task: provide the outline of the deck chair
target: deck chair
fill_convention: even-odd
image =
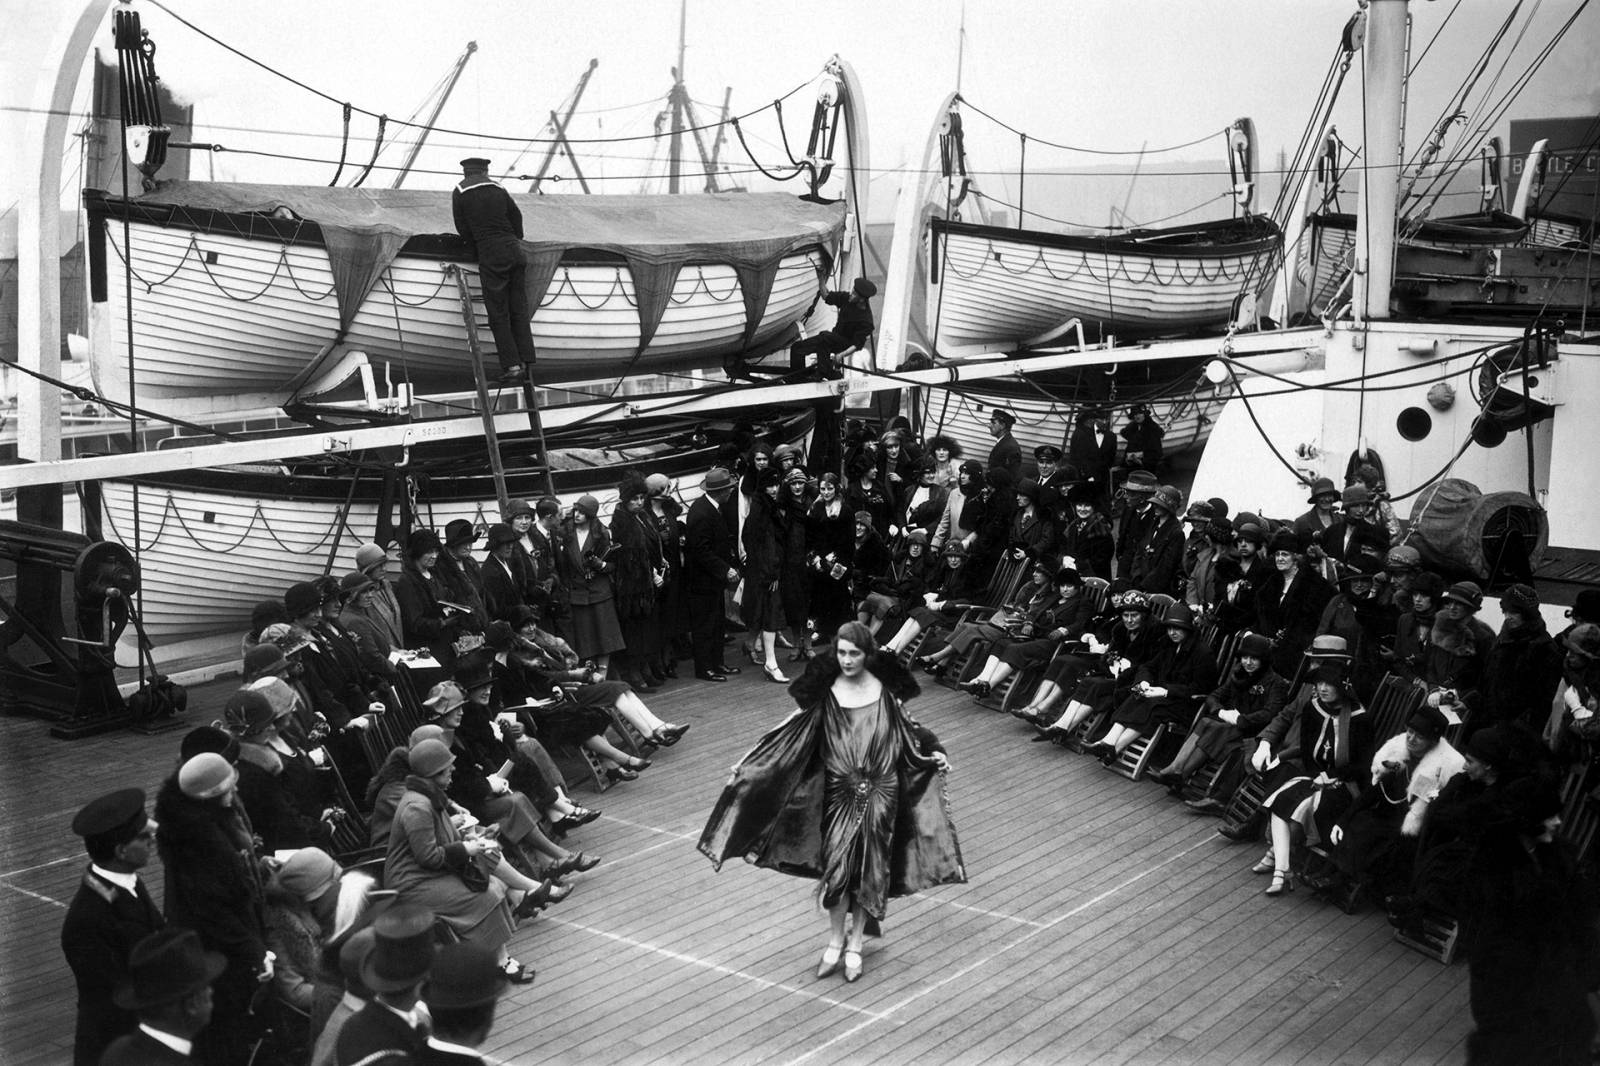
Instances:
[[[1243,826],[1250,822],[1261,808],[1268,794],[1267,779],[1263,774],[1253,772],[1248,774],[1230,798],[1223,813],[1223,824],[1230,826]]]
[[[1164,618],[1168,610],[1177,602],[1176,597],[1165,593],[1156,593],[1149,596],[1150,613],[1152,620],[1159,620]]]
[[[1198,801],[1211,795],[1219,779],[1244,757],[1242,749],[1236,747],[1221,759],[1213,760],[1190,776],[1183,789],[1181,799],[1185,801]]]
[[[1016,560],[1006,557],[998,563],[984,594],[982,604],[975,604],[960,615],[951,628],[964,622],[977,622],[1012,598],[1028,575],[1031,565],[1029,559]],[[993,642],[980,640],[976,642],[948,668],[939,683],[951,688],[976,676]]]
[[[1444,965],[1449,965],[1454,962],[1458,951],[1461,931],[1459,921],[1443,916],[1429,915],[1422,918],[1422,934],[1420,938],[1414,937],[1399,929],[1393,931],[1392,938],[1397,942],[1434,959]]]
[[[1161,723],[1150,735],[1143,735],[1123,749],[1110,765],[1112,771],[1133,781],[1137,781],[1141,779],[1158,746],[1167,736],[1169,728],[1168,723]]]
[[[1426,689],[1418,682],[1389,673],[1381,680],[1368,711],[1372,716],[1372,734],[1376,742],[1381,743],[1401,731],[1411,716],[1422,704],[1426,697]]]
[[[1106,611],[1110,595],[1110,582],[1106,579],[1098,577],[1088,577],[1083,579],[1084,595],[1090,600],[1093,617],[1099,618]]]
[[[330,855],[343,866],[355,865],[383,856],[387,849],[371,845],[368,819],[350,792],[343,776],[336,763],[330,760],[329,769],[333,783],[333,798],[340,812],[329,822],[330,836]]]
[[[934,635],[948,631],[961,622],[976,619],[1008,600],[1025,573],[1026,560],[1018,562],[1006,558],[1000,561],[980,597],[964,610],[937,625],[926,628],[899,654],[900,662],[908,665]]]

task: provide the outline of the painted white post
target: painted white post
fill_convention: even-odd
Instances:
[[[1403,90],[1408,0],[1370,0],[1364,43],[1365,117],[1364,143],[1366,165],[1361,169],[1360,204],[1355,254],[1357,268],[1355,309],[1363,321],[1388,320],[1394,268],[1396,208],[1403,148],[1401,143]]]
[[[18,220],[18,346],[20,366],[60,378],[61,315],[60,310],[60,206],[61,158],[69,128],[73,98],[96,33],[103,27],[113,0],[87,0],[61,47],[46,48],[33,58],[39,67],[31,104],[33,111],[24,125],[23,143],[16,146],[22,180]],[[34,462],[61,458],[61,409],[59,388],[24,374],[18,377],[18,457]],[[52,71],[50,57],[59,56],[59,63]]]

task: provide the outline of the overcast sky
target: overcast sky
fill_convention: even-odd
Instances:
[[[1112,150],[1182,143],[1250,114],[1269,154],[1296,141],[1354,2],[1341,0],[968,0],[962,89],[970,101],[1038,138]],[[167,0],[173,11],[257,60],[340,100],[397,118],[411,117],[472,39],[480,45],[438,125],[508,137],[545,136],[548,113],[568,96],[591,57],[600,60],[569,133],[579,138],[648,134],[670,86],[678,33],[677,0],[596,0],[556,4],[526,0],[278,0],[272,4]],[[864,87],[875,174],[919,160],[941,95],[956,86],[962,0],[823,0],[804,5],[753,0],[688,0],[687,83],[709,119],[729,85],[735,114],[758,108],[813,78],[834,52],[852,63]],[[138,6],[158,46],[156,69],[174,91],[196,103],[197,137],[235,150],[195,163],[196,174],[240,181],[327,183],[340,150],[340,107],[247,65],[147,3]],[[1413,2],[1415,55],[1455,10],[1413,86],[1411,143],[1416,143],[1512,4],[1481,0]],[[1589,11],[1512,115],[1591,115],[1600,110],[1597,11]],[[437,133],[407,186],[447,188],[459,157],[482,152],[506,166],[517,148],[470,132]],[[49,26],[37,0],[0,0],[18,32],[3,44],[13,68],[4,86],[8,106],[25,103],[27,77],[17,74],[16,54],[38,55]],[[584,168],[608,192],[640,192],[637,176],[652,170],[652,143],[611,144]],[[1018,140],[972,115],[967,143],[974,167],[1015,168]],[[1548,0],[1497,85],[1503,91],[1579,0]],[[769,167],[785,162],[771,111],[746,122],[753,149]],[[1029,167],[1079,167],[1117,161],[1032,145]],[[803,92],[785,103],[791,146],[802,151],[813,99]],[[348,156],[363,162],[370,152],[376,123],[358,114]],[[1163,159],[1216,159],[1219,139]],[[873,215],[886,216],[895,183],[880,181]],[[735,168],[749,167],[735,142],[722,149]],[[249,149],[312,158],[309,162],[244,154]],[[1495,81],[1497,63],[1482,77],[1480,92]],[[44,8],[75,8],[73,0],[51,0]],[[571,177],[571,166],[560,160],[553,172]],[[761,179],[740,173],[738,180],[761,188]],[[1346,102],[1359,100],[1353,73]],[[518,169],[537,167],[537,148]]]

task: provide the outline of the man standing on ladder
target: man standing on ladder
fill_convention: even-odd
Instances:
[[[530,327],[531,313],[525,286],[526,265],[521,245],[523,230],[521,214],[510,194],[488,176],[489,160],[475,157],[461,160],[464,177],[452,193],[452,212],[457,233],[476,246],[482,295],[501,368],[500,384],[513,386],[522,384],[536,355]]]

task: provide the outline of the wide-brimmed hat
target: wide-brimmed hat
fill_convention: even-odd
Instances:
[[[908,547],[912,545],[919,545],[926,546],[929,541],[929,536],[925,529],[919,528],[915,528],[906,533],[905,538],[905,542]]]
[[[412,904],[402,904],[389,908],[372,923],[375,942],[361,963],[361,981],[374,992],[397,992],[413,987],[428,975],[436,954],[433,913],[426,908]]]
[[[503,513],[504,520],[509,523],[514,518],[525,515],[531,517],[535,516],[535,511],[532,505],[525,499],[513,499],[508,501]]]
[[[260,639],[260,643],[270,643],[276,645],[286,657],[312,646],[314,642],[309,632],[299,625],[287,623],[276,623],[263,630]]]
[[[1070,485],[1065,495],[1067,504],[1073,506],[1080,504],[1086,504],[1092,507],[1099,503],[1100,496],[1093,485],[1087,482],[1077,482]]]
[[[470,544],[476,541],[479,535],[475,526],[472,522],[464,519],[456,519],[448,523],[445,528],[445,542],[448,547],[453,548],[463,544]]]
[[[519,537],[509,525],[502,523],[496,523],[488,527],[485,546],[487,550],[492,551],[500,546],[518,543]]]
[[[227,960],[222,954],[205,950],[198,934],[192,930],[170,925],[143,938],[135,944],[128,958],[126,979],[113,990],[113,1002],[123,1010],[138,1012],[197,993],[215,981],[227,967]]]
[[[1349,683],[1348,665],[1335,660],[1324,660],[1317,664],[1309,673],[1309,679],[1314,682],[1320,682],[1332,684],[1344,689]]]
[[[453,680],[445,680],[434,685],[421,703],[424,715],[430,720],[443,717],[466,703],[467,698],[462,686]]]
[[[510,984],[493,950],[467,942],[455,942],[441,948],[434,959],[421,997],[431,1010],[472,1008],[498,1000]]]
[[[733,476],[727,469],[720,467],[712,467],[705,475],[703,481],[703,491],[709,494],[734,488],[735,483]]]
[[[1205,500],[1193,500],[1185,511],[1183,517],[1185,521],[1193,522],[1199,525],[1204,525],[1210,522],[1213,514],[1209,501]]]
[[[1462,749],[1462,753],[1495,768],[1504,767],[1510,759],[1511,751],[1510,738],[1505,729],[1499,725],[1476,730],[1466,741]]]
[[[1331,478],[1317,478],[1311,486],[1308,502],[1315,503],[1319,497],[1329,496],[1340,497],[1340,491],[1335,485]]]

